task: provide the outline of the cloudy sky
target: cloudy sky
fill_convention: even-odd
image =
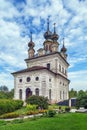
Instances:
[[[65,44],[67,48],[68,60],[68,61],[70,65],[69,70],[69,74],[68,76],[71,81],[70,85],[70,89],[73,88],[76,90],[81,90],[79,89],[87,90],[87,0],[0,0],[0,86],[5,85],[9,87],[11,90],[14,86],[14,82],[13,77],[11,74],[12,72],[26,68],[26,65],[24,61],[28,56],[27,52],[28,48],[28,44],[30,37],[30,31],[34,32],[33,33],[33,40],[35,43],[35,50],[37,53],[38,47],[42,47],[44,39],[43,35],[46,30],[47,18],[50,17],[50,30],[53,31],[53,23],[56,23],[56,30],[60,37],[59,36],[60,49],[62,45],[62,40],[64,36],[65,40]]]

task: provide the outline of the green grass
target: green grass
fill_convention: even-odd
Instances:
[[[87,114],[85,113],[81,114],[83,113],[72,113],[74,114],[68,113],[70,114],[66,113],[68,114],[59,114],[56,116],[52,118],[42,117],[38,119],[35,120],[31,119],[27,119],[23,121],[19,121],[15,123],[15,121],[9,122],[3,123],[5,122],[1,121],[0,126],[0,130],[87,130]]]

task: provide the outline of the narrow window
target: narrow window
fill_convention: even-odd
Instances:
[[[48,69],[50,69],[50,63],[48,63],[47,66]]]
[[[60,90],[60,99],[62,99],[62,95],[61,97],[62,94]]]
[[[64,90],[63,92],[63,100],[64,98]]]
[[[51,89],[49,89],[49,100],[51,100]]]
[[[59,70],[61,73],[61,65],[59,63]]]
[[[39,89],[37,88],[36,87],[35,92],[36,96],[39,96]]]
[[[22,81],[22,79],[19,79],[20,84]]]
[[[19,99],[22,100],[22,89],[20,89],[19,92]]]

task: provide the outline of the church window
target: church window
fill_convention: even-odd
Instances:
[[[60,90],[60,99],[62,99],[62,94]]]
[[[49,100],[51,100],[51,89],[49,89]]]
[[[19,99],[22,100],[22,89],[20,89],[19,92]]]
[[[48,63],[47,66],[48,69],[50,69],[50,63]]]
[[[63,100],[64,98],[64,90],[63,92]]]
[[[50,77],[49,82],[51,82],[51,78]]]
[[[64,68],[62,66],[62,73],[64,73]]]
[[[36,81],[40,80],[39,79],[39,77],[36,77]]]
[[[67,75],[67,71],[65,69],[65,75]]]
[[[46,52],[48,49],[48,45],[46,45]]]
[[[35,92],[36,96],[39,96],[39,89],[37,88],[36,87]]]
[[[59,71],[61,71],[61,65],[59,63]]]
[[[22,79],[19,79],[19,82],[22,82]]]
[[[27,82],[30,82],[31,78],[29,77],[27,77]]]

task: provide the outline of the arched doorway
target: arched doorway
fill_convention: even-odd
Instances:
[[[19,99],[22,100],[22,89],[19,89]]]
[[[32,92],[30,88],[27,88],[26,91],[26,99],[28,99],[31,95],[32,97]]]

